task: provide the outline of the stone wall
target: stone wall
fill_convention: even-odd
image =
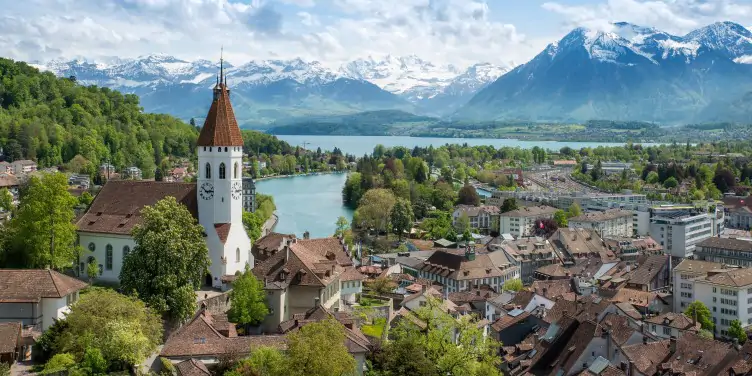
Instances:
[[[204,304],[209,313],[216,314],[225,313],[230,307],[230,291],[226,291],[218,295],[210,297],[206,299],[200,300],[196,306],[200,309]]]

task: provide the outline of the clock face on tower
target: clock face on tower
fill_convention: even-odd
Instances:
[[[212,183],[208,182],[204,182],[200,187],[199,190],[199,194],[202,199],[206,200],[210,200],[213,198],[214,194],[214,188]]]
[[[242,194],[242,187],[240,182],[234,182],[232,185],[231,192],[232,198],[236,200],[240,198]]]

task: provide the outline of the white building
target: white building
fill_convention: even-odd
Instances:
[[[694,253],[696,259],[710,261],[730,265],[742,267],[752,267],[752,241],[729,238],[711,237],[697,244]]]
[[[724,228],[724,211],[714,206],[712,210],[704,211],[705,210],[671,207],[667,208],[661,207],[651,209],[650,230],[650,235],[655,241],[659,242],[666,252],[674,257],[684,258],[693,255],[696,245],[706,239],[720,234]]]
[[[114,282],[118,281],[125,256],[134,249],[135,243],[131,235],[132,228],[141,222],[141,211],[144,206],[153,205],[165,197],[173,196],[188,209],[204,228],[211,263],[204,284],[221,288],[224,275],[230,277],[244,270],[246,265],[254,267],[250,239],[245,231],[242,221],[242,174],[241,169],[243,140],[230,103],[230,91],[222,80],[213,90],[213,101],[198,139],[198,167],[197,183],[140,182],[134,181],[108,181],[97,196],[85,215],[77,223],[80,243],[85,250],[79,261],[79,274],[84,275],[88,261],[96,261],[100,270],[98,279]]]
[[[662,339],[668,339],[672,337],[678,338],[687,333],[696,333],[700,331],[701,325],[693,318],[689,317],[682,313],[671,312],[647,318],[643,325],[646,325],[649,332],[655,337]]]
[[[601,237],[612,236],[629,237],[633,235],[633,216],[631,211],[619,209],[610,209],[602,212],[592,212],[583,214],[569,219],[568,224],[568,228],[582,228],[595,230]]]
[[[435,252],[418,266],[418,276],[441,284],[447,292],[467,291],[473,289],[477,289],[484,285],[497,291],[509,279],[519,278],[518,267],[505,261],[507,257],[503,257],[503,262],[493,260],[488,253],[476,253],[473,248],[451,252],[440,250]]]
[[[55,320],[64,318],[69,311],[70,305],[79,299],[79,291],[88,285],[79,280],[52,270],[32,269],[0,269],[0,322],[20,322],[25,327],[33,327],[38,331],[43,331],[52,326]]]
[[[736,269],[713,270],[708,272],[707,276],[699,278],[694,281],[694,291],[695,299],[702,302],[710,309],[714,324],[715,324],[715,335],[727,336],[730,323],[734,320],[739,320],[744,329],[752,324],[752,268]]]
[[[740,197],[733,196],[729,197],[724,197],[723,201],[725,209],[726,227],[736,229],[748,230],[752,229],[752,197]]]
[[[537,219],[544,218],[552,218],[557,209],[549,206],[531,206],[499,214],[499,222],[500,226],[499,231],[500,234],[510,234],[516,237],[523,237],[530,236],[532,232],[532,227]]]
[[[492,230],[491,226],[494,221],[493,219],[499,215],[499,207],[489,205],[483,206],[458,205],[452,214],[453,226],[457,227],[460,217],[467,216],[469,221],[470,227],[473,229],[477,229],[483,233],[487,233]]]
[[[672,276],[674,303],[673,312],[684,312],[687,306],[695,300],[694,281],[699,278],[704,278],[712,270],[722,268],[722,264],[713,262],[684,259],[672,271]]]
[[[37,171],[37,165],[34,161],[28,160],[18,160],[11,163],[12,168],[15,175],[26,174]]]

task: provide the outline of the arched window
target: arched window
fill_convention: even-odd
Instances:
[[[89,251],[94,252],[96,249],[96,247],[94,243],[92,242],[90,243],[89,243],[88,247]]]
[[[234,171],[233,178],[236,179],[238,178],[238,171],[239,167],[237,162],[235,162],[234,165]]]
[[[123,247],[123,261],[127,257],[130,252],[130,247],[126,245],[126,246]]]
[[[240,262],[240,249],[238,248],[236,248],[236,262]]]
[[[205,178],[207,179],[211,179],[211,167],[210,163],[207,162],[205,165]]]
[[[224,163],[221,163],[219,167],[219,179],[225,179],[226,177],[226,168]]]
[[[113,249],[112,245],[108,244],[107,243],[106,250],[106,270],[112,270],[113,264]]]
[[[226,148],[225,146],[224,151],[227,152],[228,150],[227,146]]]

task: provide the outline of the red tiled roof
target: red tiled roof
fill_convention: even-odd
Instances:
[[[211,376],[211,374],[203,363],[194,359],[190,359],[179,363],[176,365],[176,369],[179,376]]]
[[[194,217],[198,219],[198,214],[196,194],[196,185],[191,183],[180,183],[129,181],[119,181],[109,180],[100,191],[85,214],[77,221],[77,227],[80,231],[97,233],[130,234],[134,226],[141,223],[141,211],[144,206],[152,206],[162,199],[169,196],[175,197],[178,202],[186,206]]]
[[[516,316],[505,315],[501,317],[494,322],[491,326],[494,331],[499,332],[503,331],[503,330],[512,326],[526,319],[531,315],[527,312],[523,312]]]
[[[87,286],[86,283],[77,279],[60,273],[53,270],[37,269],[0,269],[0,302],[28,302],[37,301],[42,298],[61,298],[75,291],[81,290]]]
[[[197,141],[197,146],[243,146],[243,139],[231,104],[229,90],[223,81],[214,88],[214,98]]]
[[[19,341],[21,336],[22,326],[20,322],[8,322],[6,323],[0,323],[0,355],[11,353],[15,353]]]
[[[214,224],[215,229],[220,240],[222,244],[225,244],[231,228],[231,223],[216,223],[218,224]]]

